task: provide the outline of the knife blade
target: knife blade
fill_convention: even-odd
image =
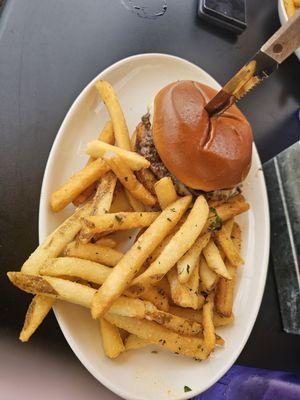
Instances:
[[[239,100],[255,86],[271,75],[286,58],[300,46],[300,9],[290,20],[277,31],[274,34],[261,48],[252,59],[239,70],[208,103],[205,108],[210,116],[219,115],[229,108],[233,104]]]

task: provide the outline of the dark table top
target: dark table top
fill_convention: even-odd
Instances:
[[[52,313],[27,345],[17,339],[30,298],[10,285],[4,275],[5,271],[18,269],[38,244],[38,212],[40,188],[47,157],[58,129],[70,105],[87,83],[103,69],[116,61],[134,54],[150,52],[168,53],[185,58],[201,66],[221,83],[225,82],[264,42],[279,26],[276,1],[262,2],[258,0],[248,1],[248,29],[239,37],[199,20],[196,15],[197,0],[169,0],[166,14],[156,19],[142,18],[124,7],[131,1],[77,0],[67,1],[7,0],[0,18],[0,157],[1,161],[0,176],[1,193],[0,212],[1,279],[0,346],[1,361],[0,372],[0,399],[72,399],[113,399],[117,397],[107,391],[86,371],[69,348]],[[263,162],[267,160],[300,138],[295,112],[300,103],[299,76],[299,62],[293,54],[273,76],[249,94],[239,105],[252,123],[256,144]],[[300,372],[300,338],[283,332],[274,280],[272,262],[270,262],[266,288],[258,318],[248,342],[238,360],[241,365]],[[159,1],[151,0],[151,4],[157,5]]]

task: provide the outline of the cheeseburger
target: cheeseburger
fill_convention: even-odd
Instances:
[[[250,124],[240,110],[234,105],[222,114],[210,117],[205,109],[205,105],[213,98],[217,91],[203,84],[194,81],[185,80],[172,83],[161,89],[155,97],[152,110],[142,117],[141,121],[136,129],[133,141],[133,146],[135,150],[146,158],[151,164],[150,170],[139,171],[139,177],[148,188],[153,192],[153,182],[165,176],[171,176],[179,194],[203,194],[209,199],[215,200],[226,199],[238,193],[242,182],[246,177],[251,165],[252,143],[252,132]]]

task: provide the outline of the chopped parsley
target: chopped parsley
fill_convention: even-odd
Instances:
[[[210,211],[214,213],[215,217],[215,219],[210,225],[208,229],[208,231],[214,231],[212,230],[220,231],[222,227],[222,223],[223,223],[221,218],[218,214],[215,208],[214,207],[210,207]]]
[[[176,209],[174,208],[169,209],[173,212],[176,212]]]
[[[126,175],[124,178],[126,182],[128,181],[128,177]]]
[[[117,215],[115,215],[115,219],[119,222],[117,223],[122,223],[123,222],[123,218],[121,216]]]
[[[187,273],[189,274],[190,269],[190,265],[188,263],[187,265]]]
[[[168,217],[167,216],[167,220],[171,222],[173,221]]]
[[[137,246],[137,249],[140,250],[141,250],[141,246]]]
[[[157,354],[159,352],[155,350],[152,350],[151,353],[153,354]]]
[[[189,392],[193,390],[189,387],[185,385],[184,388],[184,392]]]

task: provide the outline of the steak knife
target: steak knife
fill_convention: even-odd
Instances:
[[[290,20],[277,31],[273,35],[261,48],[252,59],[239,70],[208,103],[205,108],[210,116],[221,114],[233,104],[241,98],[256,85],[266,78],[270,76],[286,58],[300,46],[300,10],[298,10]]]

